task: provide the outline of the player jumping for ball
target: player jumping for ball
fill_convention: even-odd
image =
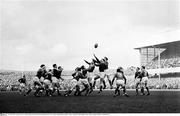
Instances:
[[[94,78],[94,82],[93,86],[95,86],[96,82],[96,80],[100,78],[100,91],[97,93],[101,93],[104,85],[104,90],[106,88],[105,79],[106,75],[107,76],[105,72],[106,69],[108,69],[108,58],[106,57],[100,60],[95,56],[95,55],[94,53],[95,60],[96,58],[95,62],[95,66],[99,67],[99,74]]]
[[[126,78],[124,75],[123,68],[121,67],[119,67],[116,72],[112,81],[112,84],[116,78],[116,87],[114,95],[115,98],[117,95],[120,95],[120,89],[119,91],[120,87],[123,89],[123,95],[127,97],[129,97],[126,92],[126,88],[125,87],[127,79]]]

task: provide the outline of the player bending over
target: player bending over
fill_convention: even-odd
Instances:
[[[123,68],[121,67],[119,67],[116,72],[112,81],[112,84],[116,78],[116,87],[114,95],[115,98],[117,95],[120,95],[120,89],[119,91],[120,87],[123,89],[123,95],[127,97],[129,97],[126,92],[126,87],[125,89],[126,81],[126,77],[124,75]]]
[[[148,79],[149,75],[145,68],[145,66],[141,66],[141,71],[140,76],[142,77],[141,84],[141,91],[143,95],[145,95],[144,90],[144,86],[146,88],[147,92],[147,96],[150,95],[149,89],[147,85],[148,83]]]
[[[75,88],[75,93],[74,94],[75,96],[79,95],[80,91],[79,81],[81,73],[81,68],[78,67],[74,70],[76,71],[72,74],[73,78],[71,81],[72,85],[69,90],[66,91],[64,95],[67,96],[69,96]]]

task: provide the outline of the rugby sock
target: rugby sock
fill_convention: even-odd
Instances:
[[[138,89],[136,87],[136,93],[138,96]]]
[[[118,95],[120,95],[120,90],[118,88]]]
[[[141,92],[144,96],[144,88],[141,88]]]
[[[106,87],[106,84],[104,80],[103,81],[104,88],[103,89],[107,88]]]
[[[115,91],[115,96],[118,91],[118,88],[116,88]]]
[[[149,94],[150,94],[149,89],[147,86],[146,89],[148,93]]]
[[[102,92],[103,86],[100,86],[100,92]]]
[[[126,89],[127,88],[123,87],[123,93],[126,94]]]
[[[33,90],[31,89],[30,88],[26,94],[27,95]]]

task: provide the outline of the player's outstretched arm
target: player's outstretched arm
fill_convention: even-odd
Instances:
[[[95,55],[94,53],[94,56],[96,60],[96,62],[100,63],[100,61]]]
[[[86,63],[90,65],[90,62],[89,62],[85,60],[84,60]]]

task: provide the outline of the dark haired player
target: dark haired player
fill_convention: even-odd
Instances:
[[[141,83],[142,76],[141,78],[140,73],[141,75],[140,68],[138,67],[136,68],[135,77],[135,85],[136,91],[136,95],[138,95],[138,87]]]
[[[105,70],[108,69],[108,59],[106,58],[99,60],[95,55],[94,53],[95,60],[96,58],[95,62],[95,66],[99,67],[99,74],[94,78],[94,82],[93,86],[95,86],[96,82],[96,80],[100,78],[100,91],[97,93],[101,93],[104,85],[104,90],[106,88],[105,79],[105,77],[108,75],[105,74]]]
[[[126,76],[125,78],[124,73],[122,70],[124,68],[120,67],[119,67],[116,72],[112,81],[112,84],[116,78],[116,87],[114,95],[115,98],[117,95],[120,95],[120,89],[119,91],[120,87],[123,89],[123,95],[127,97],[129,97],[126,92],[126,88],[125,87],[127,78],[126,80]]]
[[[140,76],[142,77],[141,84],[141,91],[143,95],[145,95],[144,90],[144,86],[146,88],[147,92],[147,96],[150,95],[149,89],[147,85],[148,83],[148,79],[149,75],[145,68],[145,66],[141,66],[141,71]]]

